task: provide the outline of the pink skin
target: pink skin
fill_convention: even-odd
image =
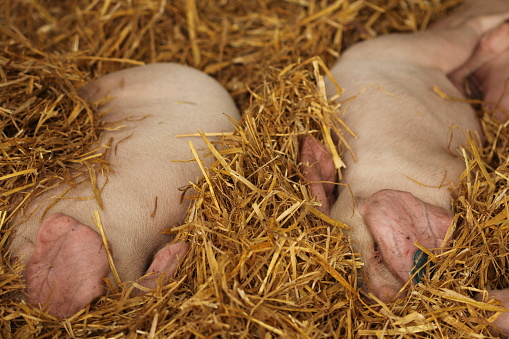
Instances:
[[[479,89],[483,94],[483,100],[487,102],[483,106],[488,111],[493,111],[496,119],[501,122],[506,122],[509,118],[509,50],[508,49],[476,71],[473,75],[479,85]]]
[[[452,213],[440,207],[432,205],[414,197],[411,193],[392,190],[382,190],[372,194],[369,198],[360,200],[358,209],[373,236],[373,239],[378,246],[379,252],[390,271],[403,283],[407,281],[412,267],[412,261],[407,259],[413,257],[416,250],[414,243],[417,242],[427,248],[439,248],[444,240],[448,228],[451,222]],[[400,260],[404,257],[408,260]]]
[[[465,140],[468,131],[482,135],[474,110],[466,103],[444,100],[432,90],[436,86],[449,97],[461,97],[461,94],[447,76],[470,58],[482,36],[509,18],[509,10],[495,15],[474,17],[456,23],[455,27],[438,28],[417,34],[400,34],[388,35],[356,44],[343,53],[331,72],[344,91],[339,100],[354,99],[345,102],[339,116],[357,136],[346,133],[345,137],[357,159],[348,152],[342,155],[346,168],[343,172],[343,182],[350,188],[341,190],[337,200],[330,208],[332,218],[342,221],[351,228],[346,231],[356,252],[360,253],[364,266],[364,287],[382,300],[387,301],[395,297],[404,283],[408,281],[416,242],[433,251],[442,245],[452,218],[450,183],[456,183],[465,167],[458,150]],[[311,191],[322,203],[324,212],[328,210],[333,197],[328,196],[329,188],[319,188],[319,182],[330,181],[329,167],[332,160],[323,155],[323,150],[312,137],[307,136],[301,139],[301,168],[311,183]],[[331,97],[338,92],[329,80],[326,84],[327,92]],[[315,171],[313,164],[320,162],[320,166]]]
[[[102,280],[110,271],[103,243],[99,234],[90,228],[73,218],[60,213],[55,213],[46,219],[41,226],[37,236],[34,254],[27,265],[25,275],[27,286],[28,302],[32,304],[42,304],[55,311],[54,314],[58,316],[64,316],[73,314],[80,309],[83,304],[87,304],[104,293],[104,288]],[[80,257],[87,260],[79,260]]]
[[[112,165],[112,171],[106,174],[97,171],[97,185],[101,192],[102,206],[94,198],[94,192],[89,183],[74,186],[65,197],[52,205],[69,187],[63,184],[47,191],[31,200],[25,215],[18,215],[15,221],[15,234],[10,249],[26,266],[28,302],[46,308],[53,316],[70,317],[104,292],[103,278],[107,277],[114,282],[102,240],[92,219],[98,210],[115,266],[122,282],[136,281],[146,274],[139,284],[149,289],[155,288],[158,282],[174,276],[177,267],[189,248],[187,244],[171,243],[172,238],[162,233],[164,229],[183,223],[189,200],[181,201],[182,192],[177,190],[202,176],[199,166],[189,160],[194,158],[188,144],[190,140],[202,156],[206,147],[201,138],[175,138],[179,134],[231,131],[233,127],[227,116],[239,119],[239,113],[228,93],[212,78],[192,68],[175,64],[154,64],[149,66],[136,67],[113,73],[92,82],[83,88],[80,93],[85,99],[93,101],[109,98],[99,106],[106,124],[123,127],[118,130],[106,130],[103,137],[104,142],[112,140],[107,159]],[[203,159],[205,166],[211,163],[211,156]]]
[[[302,164],[301,169],[302,172],[310,183],[310,188],[314,196],[322,204],[316,208],[323,213],[330,214],[330,209],[335,201],[334,192],[336,177],[336,172],[334,168],[334,163],[330,160],[330,156],[323,144],[319,143],[314,138],[306,137],[301,144],[300,155]]]
[[[151,289],[155,289],[160,279],[164,280],[168,278],[172,278],[175,274],[178,265],[183,256],[187,253],[190,245],[183,243],[176,243],[174,244],[168,244],[156,253],[152,262],[146,273],[146,277],[141,280],[140,284],[146,288]],[[136,295],[140,293],[135,290]]]
[[[506,122],[509,118],[509,23],[506,22],[486,33],[479,42],[469,59],[465,63],[448,75],[458,88],[462,89],[466,80],[470,79],[474,90],[484,102],[483,107],[487,112],[493,112],[493,116],[500,122]],[[487,14],[505,11],[509,11],[509,0],[487,0],[483,2],[469,2],[464,10],[438,24],[442,27],[450,26],[474,14]],[[499,290],[492,290],[487,293],[487,299],[498,299],[509,310],[509,288]],[[509,332],[509,313],[502,313],[493,323],[502,331],[500,335],[504,338],[508,338]],[[482,300],[484,295],[479,293],[475,299]]]
[[[488,111],[493,111],[494,117],[502,123],[509,119],[509,99],[507,79],[509,78],[509,25],[506,23],[486,33],[481,39],[469,59],[458,68],[449,74],[451,81],[462,91],[466,80],[470,78],[475,91],[480,92],[480,99],[487,102],[482,106]],[[481,15],[500,13],[509,10],[509,0],[470,0],[463,5],[458,12],[432,25],[431,29],[440,29],[456,27],[470,18]]]
[[[453,28],[463,24],[468,20],[481,15],[487,15],[501,13],[508,10],[509,5],[507,0],[467,0],[452,14],[431,25],[430,28],[435,29]]]
[[[487,101],[483,105],[484,109],[493,112],[495,118],[501,122],[504,122],[509,119],[509,23],[505,23],[484,35],[471,57],[466,63],[449,75],[454,84],[461,89],[466,79],[470,78],[475,91],[479,92],[482,100]]]
[[[103,280],[110,271],[107,255],[101,236],[97,232],[73,218],[61,213],[54,213],[45,219],[38,232],[34,252],[26,267],[25,276],[27,287],[28,302],[35,305],[45,305],[54,316],[65,317],[73,315],[93,300],[101,296],[105,291]],[[148,289],[155,289],[159,279],[172,278],[175,274],[178,265],[190,246],[181,242],[167,245],[157,252],[147,272],[147,276],[139,284]],[[139,295],[145,292],[135,289],[134,294]]]

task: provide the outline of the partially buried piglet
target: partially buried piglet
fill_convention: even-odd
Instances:
[[[462,98],[461,94],[446,76],[469,60],[482,35],[497,27],[509,17],[509,11],[502,14],[473,17],[453,27],[440,28],[416,34],[394,34],[359,43],[346,51],[331,70],[332,74],[344,90],[340,98],[354,98],[344,102],[341,119],[357,135],[345,135],[353,153],[345,153],[343,159],[346,165],[342,182],[349,186],[340,191],[336,202],[333,197],[334,170],[331,159],[323,146],[310,136],[301,140],[301,159],[307,178],[312,182],[311,190],[322,204],[321,210],[351,227],[347,232],[353,247],[360,255],[364,264],[364,287],[368,287],[375,296],[385,301],[394,297],[411,276],[414,255],[417,251],[416,242],[429,249],[441,248],[452,219],[451,204],[451,183],[455,184],[466,167],[458,149],[467,142],[469,132],[475,138],[480,136],[481,130],[473,110],[467,103],[443,99],[434,88],[453,98]],[[333,96],[338,92],[329,80],[327,84],[328,95]]]
[[[227,116],[238,120],[239,113],[229,94],[212,78],[192,68],[175,64],[155,64],[128,69],[110,74],[92,82],[82,89],[82,97],[91,101],[106,99],[100,108],[107,123],[126,126],[117,131],[107,131],[102,140],[114,139],[108,159],[114,171],[106,176],[98,174],[98,187],[102,189],[103,211],[99,207],[90,184],[84,183],[73,188],[53,206],[50,205],[69,187],[62,184],[32,200],[24,215],[17,218],[14,237],[10,250],[25,264],[28,302],[46,307],[53,315],[70,316],[104,293],[103,279],[111,273],[102,239],[93,221],[94,211],[98,210],[116,268],[122,281],[135,281],[147,272],[156,272],[141,283],[150,289],[156,287],[156,279],[162,275],[173,276],[177,265],[188,249],[188,244],[167,244],[171,239],[161,233],[164,228],[169,228],[182,222],[188,205],[180,202],[182,192],[177,189],[202,176],[197,162],[184,162],[194,158],[188,143],[191,139],[196,148],[205,152],[205,146],[201,138],[176,138],[178,134],[197,133],[198,129],[207,132],[232,131],[233,127]],[[44,211],[50,207],[41,225]]]

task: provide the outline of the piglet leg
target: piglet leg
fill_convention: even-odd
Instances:
[[[469,60],[449,75],[449,77],[454,84],[461,90],[465,79],[480,68],[509,48],[509,23],[505,23],[488,32],[482,36],[477,46]]]
[[[69,317],[87,305],[94,299],[104,294],[103,278],[109,273],[109,265],[101,237],[97,232],[73,218],[61,213],[51,215],[43,221],[36,238],[35,250],[27,265],[25,275],[27,283],[28,302],[35,305],[46,306],[51,314],[62,317]]]
[[[153,289],[157,287],[158,279],[170,278],[174,276],[178,265],[189,249],[189,245],[184,243],[176,243],[172,244],[168,244],[156,253],[152,263],[148,269],[145,278],[141,280],[140,284],[149,289]],[[144,292],[135,289],[134,294],[141,294]]]

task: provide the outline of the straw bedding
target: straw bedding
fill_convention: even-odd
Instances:
[[[434,277],[425,276],[422,284],[409,287],[409,296],[387,304],[367,304],[356,284],[361,262],[342,233],[342,225],[317,212],[298,167],[298,140],[301,135],[310,133],[332,146],[332,136],[348,133],[336,116],[337,107],[323,96],[323,76],[342,50],[356,41],[391,32],[418,31],[445,14],[462,1],[449,0],[335,1],[295,0],[225,1],[165,0],[118,1],[70,0],[65,2],[0,0],[0,53],[1,205],[0,336],[4,338],[98,337],[119,338],[205,337],[376,338],[483,338],[497,335],[488,324],[504,310],[495,302],[478,302],[471,298],[479,290],[509,287],[507,206],[509,140],[506,126],[499,126],[485,113],[482,120],[488,142],[485,148],[474,144],[463,151],[467,168],[455,193],[454,244],[435,260]],[[218,141],[209,136],[211,153],[218,160],[204,172],[203,179],[185,188],[186,198],[192,200],[185,223],[171,230],[178,240],[190,242],[191,248],[174,280],[148,296],[129,298],[130,287],[109,284],[112,291],[70,319],[58,319],[26,305],[22,298],[24,285],[20,265],[11,259],[7,247],[11,235],[10,220],[33,196],[61,182],[74,183],[95,178],[91,168],[108,168],[108,139],[99,143],[101,132],[114,126],[104,126],[94,107],[78,98],[76,88],[93,78],[133,65],[167,61],[189,64],[215,77],[227,88],[244,114],[241,122],[233,122],[237,132]],[[341,143],[342,147],[334,159],[341,166],[340,154],[349,146]]]

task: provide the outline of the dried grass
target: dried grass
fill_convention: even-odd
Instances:
[[[332,145],[329,127],[340,137],[335,107],[324,98],[322,76],[342,49],[361,39],[391,32],[420,30],[462,1],[457,0],[329,1],[299,0],[225,1],[175,1],[153,0],[127,1],[27,1],[0,0],[0,119],[1,141],[0,231],[1,259],[0,282],[0,336],[4,338],[97,337],[120,338],[204,337],[379,338],[384,337],[411,338],[484,338],[494,334],[488,326],[501,309],[496,303],[477,302],[471,296],[480,289],[509,287],[508,262],[507,201],[509,144],[507,126],[499,126],[486,115],[482,120],[488,141],[486,148],[473,145],[465,154],[467,169],[458,188],[453,247],[433,258],[437,262],[435,275],[410,288],[409,296],[390,304],[366,305],[355,283],[361,262],[342,233],[341,226],[316,210],[298,168],[298,138],[309,133]],[[110,282],[112,292],[70,319],[58,319],[26,305],[22,298],[24,285],[19,265],[10,260],[6,247],[10,238],[9,220],[28,199],[62,180],[72,183],[90,179],[92,165],[108,167],[104,157],[108,147],[96,148],[104,127],[94,108],[79,98],[75,89],[86,81],[121,68],[159,61],[171,61],[189,64],[214,76],[231,92],[245,116],[233,136],[224,136],[219,152],[209,145],[217,161],[203,173],[205,178],[191,187],[192,202],[185,224],[171,231],[192,246],[175,280],[148,296],[129,298],[129,287],[117,288]]]

